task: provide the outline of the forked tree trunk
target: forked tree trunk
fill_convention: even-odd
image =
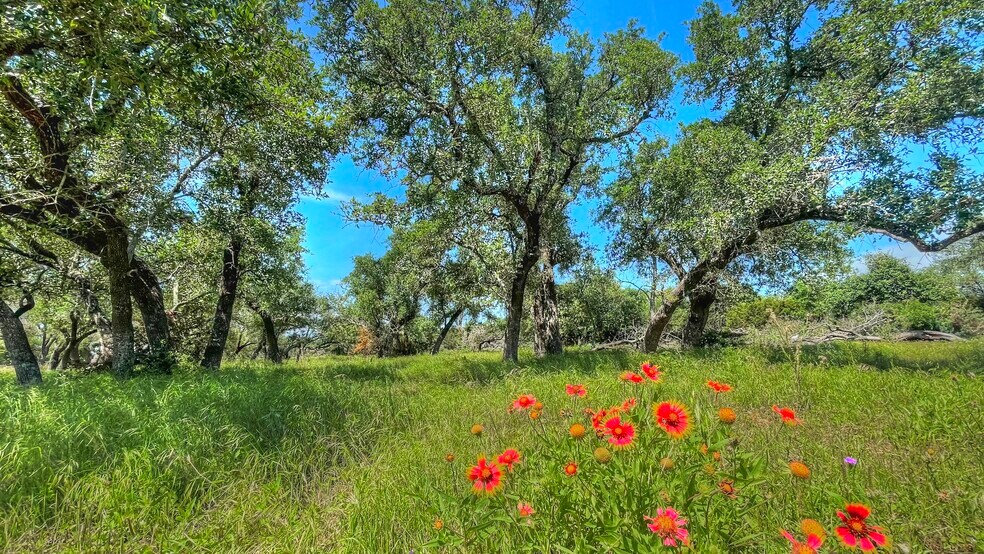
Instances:
[[[219,295],[213,319],[213,323],[209,341],[203,355],[202,366],[211,369],[216,369],[220,367],[230,329],[240,276],[240,255],[242,247],[242,241],[238,239],[233,239],[225,250],[223,256],[223,266],[219,282]]]
[[[102,365],[111,362],[113,351],[112,326],[110,321],[102,311],[98,297],[92,289],[91,284],[87,278],[79,276],[74,278],[79,288],[80,296],[90,320],[98,334],[99,344],[99,350],[90,363],[95,366]]]
[[[20,316],[27,312],[35,304],[28,294],[17,311],[11,309],[4,301],[0,300],[0,332],[10,361],[14,368],[17,381],[22,385],[35,385],[43,382],[37,359],[32,349]]]
[[[563,353],[563,345],[560,333],[560,323],[552,251],[548,248],[544,248],[541,253],[539,265],[539,273],[534,295],[532,311],[534,334],[534,352],[537,357]]]
[[[127,378],[131,376],[135,362],[134,333],[132,318],[130,262],[128,251],[128,241],[125,230],[117,229],[108,233],[107,245],[102,254],[102,264],[107,269],[112,309],[112,332],[114,347],[112,366],[113,373],[119,378]]]
[[[458,308],[451,313],[442,327],[436,340],[432,348],[431,352],[434,356],[439,353],[444,341],[455,323],[464,311],[464,308]]]
[[[684,346],[695,347],[702,344],[706,327],[709,317],[711,308],[716,299],[717,289],[716,283],[712,282],[703,285],[691,292],[688,296],[690,303],[688,318],[683,332],[682,341]]]

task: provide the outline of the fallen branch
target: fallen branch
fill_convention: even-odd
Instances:
[[[800,337],[796,334],[789,338],[791,342],[807,345],[813,345],[826,343],[836,341],[858,341],[865,342],[880,341],[885,340],[881,337],[872,335],[865,335],[847,330],[836,330],[819,337]]]
[[[964,339],[955,335],[938,331],[926,330],[916,330],[901,333],[895,336],[893,340],[900,341],[960,341]]]
[[[618,340],[607,343],[599,344],[590,349],[592,351],[597,351],[615,349],[625,346],[634,346],[640,343],[643,339],[640,337],[638,338],[626,339]]]

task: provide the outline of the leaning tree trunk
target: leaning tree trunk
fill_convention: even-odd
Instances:
[[[656,352],[663,335],[675,311],[679,306],[683,299],[686,280],[684,279],[674,288],[672,292],[665,296],[656,310],[651,313],[650,320],[645,333],[643,343],[643,350],[648,353]]]
[[[539,277],[535,291],[532,312],[534,332],[534,353],[538,358],[550,354],[563,354],[563,345],[560,333],[560,322],[552,254],[549,248],[544,248],[541,253]]]
[[[464,311],[464,308],[457,308],[451,313],[442,327],[436,340],[432,348],[431,352],[434,356],[439,353],[444,341],[455,323]]]
[[[0,300],[0,332],[9,358],[14,368],[17,381],[22,385],[35,385],[43,382],[37,359],[32,349],[20,317],[33,306],[33,302],[28,295],[17,311],[12,310],[4,301]]]
[[[717,289],[716,283],[709,282],[701,285],[691,292],[688,296],[690,302],[689,315],[683,332],[682,341],[683,345],[689,347],[696,347],[702,343],[711,308],[716,299]]]
[[[541,230],[538,216],[530,215],[526,221],[526,234],[523,255],[513,275],[508,302],[505,335],[503,341],[503,361],[518,362],[519,347],[526,286],[530,272],[535,265],[539,255],[540,234]]]
[[[170,322],[164,302],[163,290],[156,275],[142,259],[135,258],[127,261],[133,274],[132,285],[132,291],[134,302],[141,314],[152,358],[161,370],[169,370],[173,362],[171,349]]]
[[[202,366],[211,369],[216,369],[220,367],[230,328],[240,276],[240,255],[242,247],[242,241],[238,239],[233,239],[225,250],[223,256],[223,265],[219,285],[219,295],[215,311],[210,338],[203,355]]]
[[[79,350],[79,346],[82,339],[79,335],[79,328],[80,318],[74,310],[69,313],[70,321],[69,333],[67,337],[67,346],[61,361],[61,369],[67,369],[70,367],[78,367],[81,363],[81,356]]]
[[[108,273],[110,294],[112,309],[112,333],[114,348],[112,367],[113,373],[120,378],[128,378],[132,373],[135,361],[134,334],[132,317],[130,263],[128,252],[128,240],[124,229],[116,229],[108,233],[107,244],[102,255],[102,262]]]

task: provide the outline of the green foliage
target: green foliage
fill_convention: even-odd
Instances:
[[[940,307],[917,300],[911,299],[903,302],[887,304],[887,308],[898,324],[905,330],[943,330],[943,315]]]
[[[642,291],[625,288],[615,277],[614,272],[602,270],[593,264],[575,269],[569,281],[558,285],[558,303],[560,308],[561,328],[564,342],[568,344],[602,343],[620,339],[636,338],[647,321],[648,313],[648,300]]]
[[[753,327],[757,328],[765,326],[773,316],[781,318],[802,318],[806,316],[805,306],[795,298],[766,297],[748,302],[737,304],[727,311],[725,316],[728,327],[740,328]]]

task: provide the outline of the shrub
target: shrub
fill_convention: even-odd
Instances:
[[[777,317],[790,318],[798,318],[805,317],[806,313],[805,307],[798,299],[767,297],[748,302],[741,303],[727,311],[726,320],[729,327],[750,327],[757,328],[765,326],[769,322],[770,314],[774,313]]]
[[[903,302],[887,304],[886,307],[902,330],[942,330],[944,326],[942,313],[939,307],[916,300],[910,300]]]

